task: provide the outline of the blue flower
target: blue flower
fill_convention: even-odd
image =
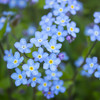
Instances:
[[[38,73],[38,69],[40,65],[39,63],[33,63],[35,62],[31,59],[29,59],[26,65],[25,63],[22,67],[25,72],[26,70],[26,74],[29,78],[30,77],[32,73],[32,75],[37,75]]]
[[[82,64],[84,60],[84,58],[83,57],[79,57],[75,62],[75,66],[78,67],[80,67]]]
[[[35,61],[43,62],[46,58],[48,55],[48,53],[44,52],[44,50],[40,47],[38,50],[38,52],[36,51],[35,50],[32,54],[34,58]]]
[[[5,17],[1,17],[0,20],[0,31],[2,29],[4,25],[7,18]],[[9,25],[9,21],[7,24],[6,31],[6,33],[11,31],[11,29]]]
[[[8,0],[0,0],[0,3],[5,4],[6,4],[10,1]]]
[[[21,70],[17,68],[15,69],[16,73],[13,73],[11,76],[12,79],[16,80],[15,83],[16,86],[18,86],[22,84],[25,85],[27,84],[26,74],[25,71],[20,72],[22,71]]]
[[[8,15],[13,16],[15,13],[11,11],[7,11],[9,12],[5,11],[4,10],[3,15],[8,16]]]
[[[80,9],[80,4],[77,3],[80,3],[76,0],[69,0],[68,3],[67,11],[68,11],[73,15],[75,15],[77,11],[81,10]]]
[[[55,23],[61,26],[66,26],[67,24],[70,20],[68,16],[64,14],[60,14],[62,15],[56,17],[56,19]]]
[[[17,6],[21,8],[25,8],[27,4],[27,1],[25,0],[18,0],[17,2]]]
[[[47,34],[43,32],[38,32],[38,30],[35,34],[35,38],[30,39],[30,42],[34,44],[35,44],[36,47],[40,47],[42,45],[47,41],[48,37],[48,35]]]
[[[27,31],[28,35],[29,36],[33,36],[35,34],[36,28],[35,26],[30,26]]]
[[[9,5],[10,8],[12,8],[16,7],[17,3],[17,1],[15,0],[10,0]]]
[[[13,56],[12,51],[12,49],[8,50],[10,51],[6,50],[4,51],[5,55],[4,57],[4,61],[8,61],[11,56]]]
[[[100,12],[95,12],[94,14],[95,20],[94,18],[94,22],[98,24],[99,22],[100,24]]]
[[[48,92],[49,91],[49,87],[50,87],[52,83],[49,81],[45,79],[42,79],[40,85],[39,84],[38,89],[39,91]]]
[[[97,70],[94,74],[94,75],[96,78],[100,78],[100,65],[98,65]]]
[[[62,72],[60,72],[56,70],[57,71],[46,70],[45,72],[47,76],[45,78],[48,80],[59,80],[59,76],[60,78],[62,76]]]
[[[84,70],[88,71],[89,74],[93,74],[93,73],[96,69],[98,65],[97,62],[97,60],[98,62],[97,57],[92,57],[94,58],[86,58],[86,63],[83,67]]]
[[[58,42],[54,39],[49,40],[51,41],[45,43],[44,45],[47,50],[52,53],[59,53],[61,51],[59,49],[61,48],[62,44],[58,43],[59,44],[55,43]]]
[[[53,86],[51,87],[51,91],[53,91],[57,96],[59,92],[64,93],[66,89],[64,89],[66,88],[61,85],[63,85],[63,81],[61,80],[57,80],[59,81],[55,81],[53,82]]]
[[[86,28],[86,35],[89,36],[90,36],[91,40],[92,41],[96,41],[96,40],[100,41],[100,29],[98,25],[94,25],[93,28]]]
[[[23,38],[19,41],[21,42],[17,42],[14,44],[15,48],[16,48],[22,53],[30,53],[32,51],[29,49],[33,47],[33,44],[29,43],[28,44],[24,38]]]
[[[68,34],[69,34],[74,37],[76,37],[76,33],[79,33],[79,28],[76,27],[76,23],[72,21],[72,22],[67,24],[67,26]]]
[[[58,68],[57,67],[60,63],[61,62],[59,58],[56,57],[56,54],[52,54],[54,53],[50,54],[50,56],[49,56],[45,59],[45,63],[43,65],[44,70],[45,69],[49,69],[49,68],[53,71],[54,71]]]
[[[65,52],[61,52],[61,54],[60,52],[58,56],[60,59],[61,60],[67,61],[69,58]]]
[[[49,15],[45,15],[40,19],[42,19],[39,24],[42,26],[45,25],[53,25],[51,24],[55,21],[55,17],[54,19],[51,12],[49,13],[47,14]]]
[[[68,0],[57,0],[58,3],[62,3],[67,4],[68,2]]]
[[[67,8],[65,4],[66,3],[63,3],[59,4],[55,4],[53,8],[55,9],[53,9],[53,13],[56,17],[57,16],[61,14],[66,14],[67,10]]]
[[[83,69],[80,73],[82,76],[91,77],[91,74],[90,74],[84,70]]]
[[[58,28],[55,33],[56,34],[53,34],[52,38],[53,38],[61,42],[63,42],[65,40],[65,36],[67,36],[67,31],[65,30],[64,29],[62,26],[58,26]]]
[[[55,0],[45,0],[46,4],[45,3],[44,9],[53,8],[56,2]]]
[[[22,56],[21,58],[19,52],[15,52],[14,56],[10,56],[8,60],[7,58],[7,67],[8,69],[12,69],[18,67],[20,64],[20,62],[21,64],[24,59]]]
[[[43,26],[41,27],[44,33],[45,33],[49,36],[53,36],[51,35],[54,34],[56,31],[56,25],[49,25],[43,24],[45,25],[41,25]]]
[[[35,87],[37,83],[41,83],[42,78],[41,80],[40,76],[41,78],[41,73],[36,74],[38,75],[32,75],[28,81],[28,82],[26,83],[31,84],[32,87]]]
[[[48,91],[43,93],[46,98],[49,99],[53,98],[54,96],[54,92],[52,91]]]

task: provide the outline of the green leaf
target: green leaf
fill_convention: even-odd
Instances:
[[[0,88],[6,89],[10,87],[10,81],[9,77],[7,77],[1,80],[0,81]]]
[[[0,31],[0,38],[1,40],[3,36],[6,31],[7,24],[8,20],[8,18],[7,18],[3,27]]]

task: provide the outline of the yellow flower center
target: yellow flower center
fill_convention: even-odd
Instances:
[[[39,38],[38,42],[42,42],[41,38],[40,40]]]
[[[66,20],[61,20],[62,23],[66,22],[64,21]]]
[[[61,32],[58,32],[59,37],[61,34]]]
[[[64,10],[61,8],[58,10],[61,12]]]
[[[71,5],[71,9],[74,9],[74,5]]]
[[[29,68],[32,72],[34,68],[32,66]]]
[[[47,31],[50,31],[50,27],[47,27]]]
[[[22,48],[25,49],[27,47],[23,45]]]
[[[52,73],[52,76],[55,76],[55,73]]]
[[[12,55],[9,54],[8,56],[10,57]]]
[[[74,30],[71,26],[70,30],[73,31]]]
[[[19,75],[18,78],[21,79],[22,79],[22,75]]]
[[[52,92],[48,92],[49,96],[51,93]]]
[[[14,60],[14,64],[15,64],[19,61],[16,60]]]
[[[36,77],[35,77],[31,80],[36,81]]]
[[[46,87],[47,85],[47,83],[44,83],[43,86]]]
[[[98,31],[95,31],[95,35],[97,36],[99,34]]]
[[[49,60],[49,63],[52,64],[53,62],[53,60]]]
[[[57,84],[56,89],[59,89],[59,86]]]
[[[38,55],[38,58],[41,59],[42,57],[42,55]]]
[[[51,1],[50,4],[51,5],[54,3]]]
[[[51,46],[51,49],[55,49],[55,47],[53,46]]]
[[[94,65],[92,62],[90,65],[91,69]]]

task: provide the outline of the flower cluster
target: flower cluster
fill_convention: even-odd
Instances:
[[[65,52],[61,52],[60,54],[60,50],[62,46],[62,42],[64,42],[66,37],[70,36],[76,38],[76,33],[79,33],[79,28],[76,27],[76,23],[69,18],[66,14],[70,12],[73,15],[75,15],[77,11],[81,10],[80,9],[79,2],[76,0],[72,1],[74,0],[46,0],[46,4],[44,7],[44,9],[52,8],[52,11],[46,15],[43,16],[39,24],[40,24],[42,30],[41,32],[37,31],[35,32],[35,36],[32,36],[34,37],[30,39],[30,43],[27,43],[26,39],[22,38],[20,41],[15,43],[14,45],[18,52],[15,52],[14,57],[11,50],[9,51],[6,50],[5,53],[4,60],[7,61],[7,68],[9,69],[13,69],[14,67],[16,72],[11,75],[11,78],[15,80],[15,85],[18,86],[22,84],[25,85],[31,85],[32,87],[36,87],[34,86],[38,85],[38,90],[43,92],[44,96],[46,96],[47,99],[53,98],[55,93],[55,95],[58,95],[59,92],[64,93],[66,89],[63,86],[63,81],[59,79],[62,75],[62,72],[58,71],[58,67],[62,59],[63,60],[68,60],[69,58]],[[46,76],[43,77],[41,73],[38,70],[42,68],[43,68]],[[26,62],[23,57],[29,58],[28,59],[28,61]],[[23,71],[16,67],[21,66]],[[34,52],[33,50],[32,52],[33,48],[37,49]],[[20,52],[22,56],[21,58],[19,52]],[[30,54],[30,55],[27,54],[31,53]],[[31,58],[30,56],[31,54]]]
[[[83,69],[81,73],[81,74],[89,77],[94,73],[95,77],[100,78],[100,64],[99,66],[97,57],[92,57],[94,58],[86,58],[86,64],[83,65]]]
[[[91,41],[97,41],[95,40],[100,41],[100,28],[98,24],[100,23],[100,12],[95,12],[94,15],[95,19],[94,20],[94,24],[91,26],[86,27],[85,34],[88,36],[90,36]]]
[[[31,2],[28,0],[0,0],[0,3],[3,4],[8,4],[10,8],[18,7],[21,8],[25,8],[27,6],[27,2],[33,3],[37,3],[39,1],[37,0],[32,0]]]

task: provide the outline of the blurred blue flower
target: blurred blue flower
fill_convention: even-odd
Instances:
[[[3,11],[3,15],[6,16],[10,15],[11,16],[15,15],[15,13],[11,11],[6,12],[8,11]]]
[[[68,34],[69,34],[74,37],[76,37],[76,33],[79,33],[80,29],[79,31],[79,28],[76,27],[76,23],[72,21],[73,22],[68,23],[67,26]]]
[[[46,91],[48,92],[44,92],[44,96],[48,99],[50,99],[54,97],[54,92],[52,91]]]
[[[22,56],[21,58],[19,52],[15,52],[14,56],[10,56],[8,60],[7,58],[7,67],[8,69],[12,69],[18,67],[20,64],[20,62],[21,64],[24,59]]]
[[[84,58],[83,57],[79,57],[75,62],[75,66],[78,67],[80,67],[82,64],[84,60]]]
[[[43,48],[39,47],[41,48],[38,48],[38,52],[36,51],[35,50],[32,54],[34,58],[35,61],[43,62],[47,57],[48,55],[48,53],[44,52]]]
[[[80,9],[80,5],[77,3],[80,3],[76,0],[69,0],[68,3],[67,11],[68,11],[73,15],[75,15],[77,11],[81,10]]]
[[[48,25],[44,24],[41,28],[42,28],[43,32],[47,34],[48,36],[52,36],[52,33],[53,35],[56,31],[56,25]]]
[[[62,52],[58,54],[58,56],[60,59],[61,60],[67,61],[69,58],[65,52]]]
[[[100,78],[100,65],[98,65],[97,70],[94,74],[94,75],[96,78]]]
[[[48,14],[43,16],[41,19],[40,23],[39,23],[41,26],[46,25],[53,25],[51,24],[55,21],[55,17],[54,19],[53,16],[51,12],[49,13]]]
[[[8,0],[0,0],[0,3],[2,4],[6,4],[10,1]]]
[[[55,6],[56,0],[45,0],[45,4],[44,9],[53,8]]]
[[[94,18],[94,22],[98,24],[99,22],[100,24],[100,12],[95,12],[93,16],[94,16],[95,20]]]
[[[59,53],[61,51],[59,50],[62,46],[62,44],[60,43],[56,43],[58,42],[54,39],[49,40],[51,41],[45,43],[44,45],[47,50],[52,53]]]
[[[98,25],[94,25],[93,28],[86,27],[85,34],[88,36],[90,36],[91,41],[96,41],[96,40],[100,41],[100,29]]]
[[[91,74],[90,74],[84,70],[83,69],[80,73],[82,76],[91,77]]]
[[[24,64],[22,67],[22,69],[27,73],[25,74],[29,77],[30,77],[32,73],[32,75],[37,75],[38,73],[38,69],[40,65],[37,61],[37,63],[34,63],[34,60],[30,59],[27,61],[27,64]]]
[[[38,75],[34,75],[30,76],[30,78],[27,83],[27,84],[31,84],[32,87],[35,87],[37,83],[41,83],[42,78],[41,80],[40,76],[41,78],[41,73],[36,74]]]
[[[27,30],[28,37],[29,36],[33,36],[35,34],[36,28],[35,26],[30,26]]]
[[[49,56],[45,59],[45,63],[43,65],[44,70],[45,69],[49,69],[49,68],[53,71],[54,71],[58,68],[57,67],[60,63],[61,62],[59,58],[56,57],[56,54],[52,54],[54,53],[50,54],[50,56]]]
[[[23,38],[19,41],[21,42],[16,42],[14,45],[16,49],[17,49],[22,53],[30,53],[32,51],[29,49],[33,47],[33,44],[29,43],[28,44],[24,38]]]
[[[50,87],[52,83],[49,81],[45,79],[42,79],[40,85],[39,83],[38,89],[39,91],[48,92],[49,91],[49,87]]]
[[[83,65],[83,69],[87,71],[88,71],[89,74],[93,74],[97,67],[98,66],[97,61],[98,61],[97,57],[92,57],[94,58],[86,58],[86,63],[87,64]]]
[[[54,16],[57,16],[62,14],[66,14],[67,10],[67,8],[65,4],[66,3],[62,3],[58,4],[55,4],[53,8],[53,12]]]
[[[61,42],[63,42],[65,40],[65,36],[67,36],[67,31],[65,30],[64,29],[62,26],[58,26],[58,28],[56,30],[55,34],[53,34],[52,38],[53,38]]]
[[[68,16],[64,14],[60,14],[62,15],[56,17],[55,23],[61,26],[66,26],[67,24],[70,20]]]
[[[21,73],[21,70],[17,68],[15,69],[16,73],[13,73],[11,76],[12,79],[16,80],[15,83],[16,86],[18,86],[22,84],[25,85],[27,84],[26,74],[23,70]]]
[[[38,32],[38,30],[35,34],[35,38],[30,39],[30,42],[34,44],[35,44],[36,47],[40,47],[42,45],[47,41],[48,37],[48,35],[47,34],[43,32]]]
[[[64,93],[66,89],[61,85],[63,85],[63,81],[61,80],[57,80],[59,81],[54,81],[52,87],[51,86],[51,91],[53,91],[57,96],[59,92]]]
[[[4,51],[5,55],[4,56],[4,61],[8,61],[11,56],[13,56],[12,51],[12,49],[8,50],[10,51],[6,50]]]
[[[62,76],[62,72],[55,70],[57,71],[46,70],[45,72],[47,76],[45,78],[48,80],[59,80],[59,76],[60,78]]]

